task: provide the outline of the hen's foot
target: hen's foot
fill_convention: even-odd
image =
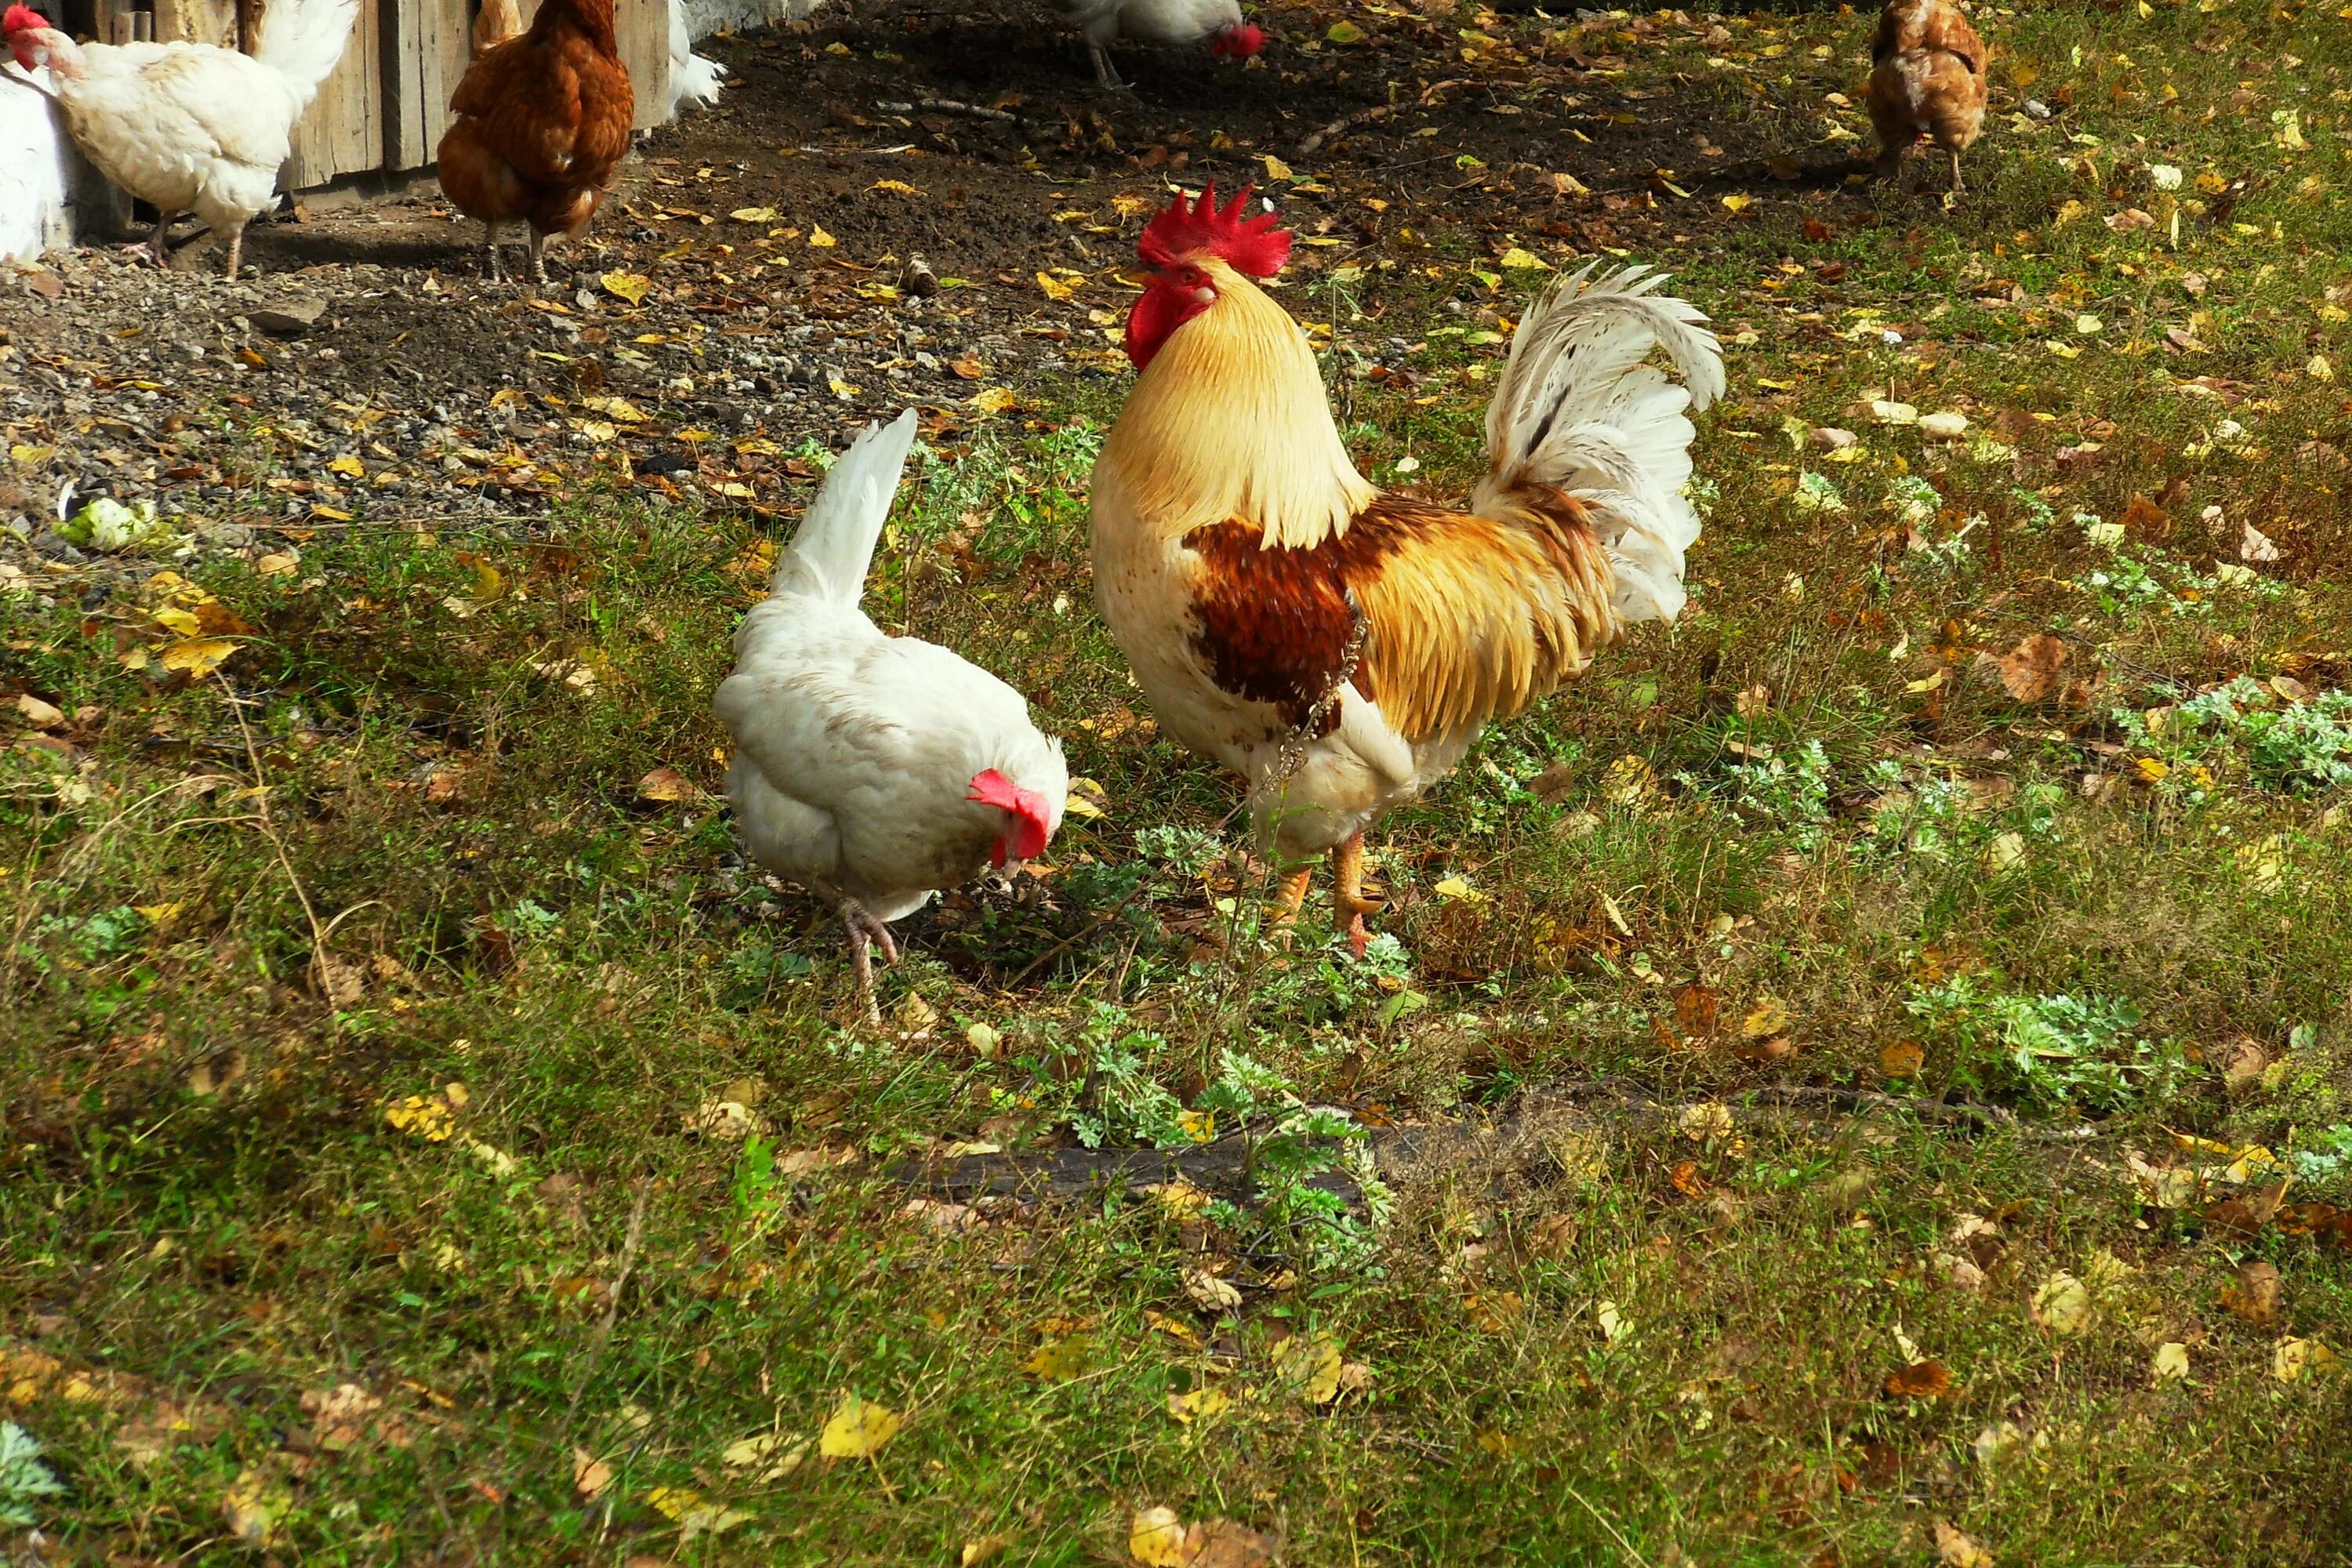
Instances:
[[[887,926],[856,900],[845,897],[838,901],[838,909],[847,931],[848,944],[856,977],[858,1010],[868,1026],[878,1026],[882,1020],[875,992],[870,948],[878,943],[887,963],[895,963],[899,954]]]
[[[1363,885],[1364,835],[1360,831],[1339,847],[1335,856],[1335,910],[1348,921],[1345,928],[1352,955],[1360,961],[1367,953],[1370,936],[1363,916],[1380,910],[1382,901],[1377,895],[1368,896]]]

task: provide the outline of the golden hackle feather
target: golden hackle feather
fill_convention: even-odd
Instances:
[[[1219,302],[1170,338],[1140,378],[1105,446],[1101,460],[1118,468],[1138,510],[1165,538],[1179,539],[1198,527],[1236,518],[1264,530],[1266,547],[1310,548],[1346,531],[1351,518],[1379,492],[1356,471],[1330,418],[1323,385],[1303,332],[1288,314],[1239,273],[1213,258],[1194,258],[1221,295]]]

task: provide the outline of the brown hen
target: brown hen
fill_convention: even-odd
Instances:
[[[1963,190],[1959,156],[1979,135],[1986,106],[1989,50],[1964,15],[1947,0],[1890,0],[1881,16],[1872,46],[1874,67],[1867,91],[1870,112],[1883,146],[1877,170],[1881,178],[1895,178],[1904,154],[1928,139],[1950,155],[1954,194]]]
[[[618,55],[612,0],[544,0],[528,31],[483,52],[469,68],[451,100],[456,118],[438,147],[438,173],[443,191],[459,210],[486,224],[489,276],[501,277],[498,243],[504,224],[527,223],[534,277],[545,282],[544,247],[549,237],[574,235],[584,227],[614,179],[630,142],[635,107],[630,78]]]

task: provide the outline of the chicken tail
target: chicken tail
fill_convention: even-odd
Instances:
[[[1486,439],[1491,467],[1473,500],[1475,510],[1488,516],[1509,516],[1541,489],[1564,491],[1583,504],[1613,566],[1612,607],[1622,622],[1674,617],[1684,605],[1683,554],[1701,531],[1697,514],[1681,492],[1693,469],[1688,450],[1695,430],[1684,411],[1704,407],[1726,390],[1720,347],[1702,311],[1684,300],[1654,292],[1666,279],[1637,264],[1594,278],[1591,266],[1566,279],[1524,315],[1487,416]],[[1683,375],[1679,386],[1646,360],[1662,347]]]
[[[870,426],[835,461],[803,518],[792,546],[781,556],[770,584],[771,596],[797,594],[852,606],[859,601],[875,547],[889,512],[898,482],[918,430],[918,415],[911,406],[888,425]]]
[[[307,108],[341,59],[352,32],[361,0],[276,0],[264,11],[254,57],[279,73],[293,89],[297,114]]]

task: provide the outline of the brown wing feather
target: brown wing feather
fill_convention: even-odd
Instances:
[[[1380,706],[1390,725],[1411,742],[1452,733],[1516,713],[1580,672],[1614,629],[1608,612],[1609,566],[1579,502],[1549,490],[1507,520],[1452,511],[1410,497],[1383,494],[1354,517],[1345,533],[1310,549],[1263,549],[1260,530],[1235,519],[1194,531],[1184,542],[1198,556],[1193,600],[1194,646],[1221,689],[1276,707],[1285,727],[1328,734],[1337,720],[1328,700],[1344,680]]]

